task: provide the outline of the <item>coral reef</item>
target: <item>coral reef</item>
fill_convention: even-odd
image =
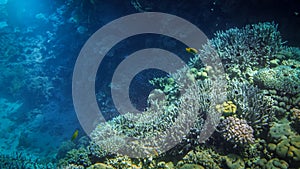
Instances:
[[[34,159],[29,156],[26,155],[21,153],[13,153],[15,154],[5,155],[1,154],[0,157],[0,168],[8,168],[23,169],[36,168],[43,169],[56,168],[56,164],[52,163],[43,162],[38,159]]]
[[[276,158],[269,160],[266,165],[266,168],[277,168],[284,169],[288,169],[289,166],[287,162],[283,160],[277,159],[279,158]]]
[[[300,78],[299,73],[300,75],[300,70],[296,68],[292,68],[289,66],[278,66],[274,68],[268,68],[260,69],[254,76],[254,82],[262,88],[270,89],[274,89],[280,93],[284,95],[289,94],[294,95],[300,92],[300,88],[299,86],[300,82]]]
[[[224,31],[217,32],[214,38],[207,42],[190,61],[187,66],[166,77],[162,78],[154,78],[150,82],[156,89],[152,91],[148,98],[149,107],[141,114],[128,113],[117,117],[107,123],[99,124],[91,134],[91,140],[86,149],[74,149],[66,153],[63,166],[71,165],[94,168],[218,168],[228,168],[232,169],[243,168],[298,168],[300,159],[300,139],[298,127],[300,102],[299,73],[300,52],[299,48],[284,46],[276,24],[267,22],[250,25],[240,28],[235,28]],[[207,129],[218,130],[207,140],[201,140]],[[122,155],[123,152],[130,152],[141,157],[137,158]],[[212,65],[221,59],[223,65]],[[178,144],[171,146],[169,142]],[[210,121],[208,126],[205,121]],[[170,127],[173,131],[167,131]]]
[[[114,167],[115,168],[142,168],[142,166],[141,162],[137,161],[136,160],[136,165],[129,157],[125,156],[118,156],[120,157],[116,157],[112,159],[107,160],[107,164]],[[153,168],[152,166],[151,168]]]
[[[291,164],[295,165],[299,165],[300,163],[300,135],[297,134],[293,132],[289,123],[286,119],[284,119],[277,123],[274,123],[269,132],[270,142],[268,146],[269,151],[272,152],[278,156],[278,158],[288,161]]]
[[[229,84],[228,96],[229,100],[233,100],[237,107],[237,111],[234,115],[242,119],[245,119],[250,126],[254,129],[254,134],[257,135],[264,133],[267,129],[269,125],[274,119],[275,115],[273,107],[273,99],[265,94],[258,88],[252,85],[247,82],[239,82],[233,79]]]
[[[225,157],[225,161],[228,168],[233,169],[240,169],[245,168],[245,163],[243,159],[239,156],[235,154],[229,154]]]
[[[222,115],[226,117],[228,117],[226,116],[232,115],[236,113],[237,109],[236,105],[231,101],[227,101],[222,104],[216,106],[217,111],[224,114]]]
[[[247,124],[246,120],[245,120],[230,116],[230,117],[225,118],[220,124],[222,134],[223,132],[223,137],[228,141],[232,142],[235,145],[240,145],[245,146],[254,142],[253,130],[252,127]]]
[[[86,167],[90,166],[92,164],[89,158],[89,151],[83,148],[78,148],[80,149],[73,149],[67,152],[64,158],[59,160],[59,165],[63,166],[67,166],[68,164],[72,164],[81,166]]]
[[[263,23],[248,25],[241,29],[236,28],[230,29],[224,32],[222,31],[216,33],[214,38],[211,40],[212,44],[218,51],[227,71],[232,75],[241,76],[245,76],[245,74],[240,73],[236,73],[235,68],[237,64],[239,69],[246,72],[247,68],[264,67],[269,65],[271,60],[276,58],[275,54],[282,49],[282,43],[281,36],[277,28],[278,26],[273,23],[267,23]]]
[[[222,158],[217,153],[210,149],[206,149],[208,150],[198,147],[193,151],[193,150],[189,152],[183,157],[182,161],[179,161],[177,165],[179,167],[181,167],[185,165],[186,164],[193,164],[193,165],[197,164],[204,168],[211,169],[216,169],[220,168],[219,164],[221,163]]]
[[[291,125],[295,126],[293,127],[299,134],[300,132],[300,110],[296,108],[292,108],[291,111],[290,117],[291,121]]]
[[[165,102],[159,102],[155,100],[150,103],[155,106],[153,106],[144,113],[136,115],[130,113],[116,118],[112,120],[111,124],[101,124],[95,129],[91,135],[92,141],[107,150],[114,152],[124,148],[126,150],[136,146],[143,147],[146,148],[142,151],[152,155],[154,150],[149,149],[150,147],[145,145],[155,145],[168,144],[168,142],[180,142],[182,138],[170,137],[178,135],[178,132],[182,133],[186,132],[186,124],[195,124],[195,128],[199,130],[203,127],[203,117],[205,113],[209,112],[211,107],[216,107],[209,105],[217,103],[207,103],[207,100],[217,100],[221,98],[215,99],[221,94],[218,90],[214,91],[213,90],[211,95],[203,95],[199,97],[200,93],[203,93],[210,88],[210,83],[207,79],[201,82],[201,86],[197,83],[192,83],[181,96],[177,103],[165,104]],[[125,136],[141,138],[155,136],[156,134],[160,135],[156,143],[146,139],[141,142],[134,142],[128,143]],[[170,133],[163,131],[167,128],[173,124],[176,129]],[[217,124],[218,118],[214,119],[214,115],[212,113],[212,123]],[[130,151],[134,153],[140,153],[134,151],[138,150],[136,149]],[[156,151],[161,152],[160,148],[155,150]],[[175,131],[175,135],[171,133]],[[216,116],[219,113],[215,112]],[[193,123],[192,119],[196,120]],[[197,140],[197,137],[193,138]],[[177,105],[174,104],[181,104]]]

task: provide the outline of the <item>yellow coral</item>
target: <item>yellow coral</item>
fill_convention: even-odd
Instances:
[[[227,101],[222,104],[216,105],[216,108],[218,112],[223,113],[223,116],[227,117],[228,116],[236,113],[237,109],[237,106],[231,101]]]

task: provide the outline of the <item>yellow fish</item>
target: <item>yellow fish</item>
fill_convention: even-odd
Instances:
[[[194,48],[186,48],[186,51],[189,53],[193,54],[197,54],[198,52],[198,50]]]
[[[78,129],[76,130],[75,131],[72,136],[71,139],[71,141],[74,141],[78,136],[78,131],[79,133]]]

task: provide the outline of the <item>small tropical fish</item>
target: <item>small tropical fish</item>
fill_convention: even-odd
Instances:
[[[193,54],[197,54],[198,52],[198,50],[194,48],[186,48],[186,51],[189,53]]]
[[[71,138],[71,141],[74,141],[78,136],[78,131],[79,133],[78,129],[76,129]]]

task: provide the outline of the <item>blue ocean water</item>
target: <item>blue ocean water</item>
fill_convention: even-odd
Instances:
[[[172,14],[184,18],[198,27],[211,39],[216,31],[261,22],[274,22],[278,24],[280,32],[290,46],[300,46],[300,15],[299,2],[289,1],[251,1],[243,3],[236,1],[225,2],[216,0],[198,1],[194,0],[190,1],[171,0],[163,1],[137,0],[67,0],[63,1],[53,0],[0,0],[0,67],[1,71],[0,78],[0,146],[1,154],[14,156],[17,152],[33,159],[56,163],[58,151],[63,142],[70,141],[74,131],[78,130],[78,137],[73,143],[79,144],[79,138],[86,136],[77,118],[72,99],[72,76],[75,63],[81,49],[90,36],[100,28],[111,21],[126,15],[142,12],[162,12]],[[95,87],[98,103],[107,120],[111,119],[119,114],[113,104],[110,91],[112,75],[120,62],[133,52],[145,48],[163,48],[177,54],[186,62],[190,59],[191,55],[185,51],[186,46],[171,38],[148,34],[131,37],[121,42],[109,51],[98,70]],[[147,108],[147,96],[154,87],[147,82],[154,77],[165,77],[166,73],[156,70],[150,70],[141,73],[136,76],[132,84],[130,93],[133,104],[141,111]]]

